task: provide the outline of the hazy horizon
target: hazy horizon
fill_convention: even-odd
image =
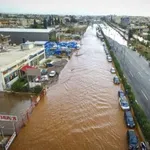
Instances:
[[[69,15],[116,15],[120,16],[124,15],[129,16],[150,16],[150,1],[146,0],[131,0],[133,1],[125,0],[127,1],[113,0],[114,1],[106,0],[102,1],[94,0],[90,1],[82,0],[71,1],[67,0],[60,1],[56,0],[54,2],[51,0],[43,0],[38,2],[35,0],[28,0],[24,1],[16,0],[6,0],[4,1],[0,0],[2,1],[0,7],[0,13],[27,14],[50,14]]]

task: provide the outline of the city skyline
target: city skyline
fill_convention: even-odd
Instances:
[[[113,0],[113,2],[109,0],[101,1],[96,0],[90,1],[81,0],[71,1],[67,0],[59,1],[44,0],[37,3],[37,1],[33,0],[28,0],[24,1],[14,0],[13,1],[9,0],[6,0],[1,2],[0,11],[2,13],[18,13],[37,14],[57,14],[64,15],[68,14],[75,15],[108,15],[110,14],[115,15],[119,15],[138,16],[149,16],[150,12],[149,8],[150,6],[150,2],[147,0],[142,0],[144,1],[139,0],[137,1],[133,0],[131,1],[127,0],[125,1]]]

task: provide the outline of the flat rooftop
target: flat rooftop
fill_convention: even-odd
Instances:
[[[8,50],[5,52],[0,52],[0,70],[1,70],[5,69],[11,65],[15,65],[15,64],[20,62],[24,59],[26,59],[30,56],[28,55],[32,55],[39,52],[39,51],[44,50],[44,47],[42,46],[36,46],[31,49],[27,50],[21,50],[21,46],[8,46]]]
[[[18,28],[0,28],[0,32],[26,32],[31,33],[29,32],[33,33],[31,32],[38,33],[48,33],[52,31],[53,29],[54,31],[54,28],[42,29],[32,29]]]

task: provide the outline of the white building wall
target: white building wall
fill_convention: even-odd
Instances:
[[[17,66],[17,67],[13,69],[3,76],[2,72],[0,72],[0,91],[4,91],[5,88],[11,87],[11,86],[14,82],[18,80],[19,76],[19,75],[14,78],[14,79],[7,83],[7,86],[5,83],[4,77],[8,76],[9,75],[15,71],[19,70],[23,65],[27,64],[31,65],[31,61],[37,60],[38,62],[38,57],[44,54],[44,58],[40,61],[39,62],[40,65],[45,59],[45,50],[43,53],[39,54],[33,58],[31,59],[30,60],[28,56],[26,57],[28,57],[26,62],[24,62],[21,66]],[[13,63],[8,66],[7,65],[8,69],[10,66],[10,68],[14,65],[16,64]],[[44,51],[44,48],[43,49]]]
[[[1,71],[0,74],[0,91],[1,91],[5,90],[3,88],[3,81]]]

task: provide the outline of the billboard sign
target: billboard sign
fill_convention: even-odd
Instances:
[[[10,115],[6,115],[0,114],[0,121],[18,121],[18,120],[17,116]]]
[[[33,69],[28,68],[27,71],[27,75],[30,76],[41,76],[41,74],[40,69],[38,69],[34,68],[36,69],[31,68]]]

